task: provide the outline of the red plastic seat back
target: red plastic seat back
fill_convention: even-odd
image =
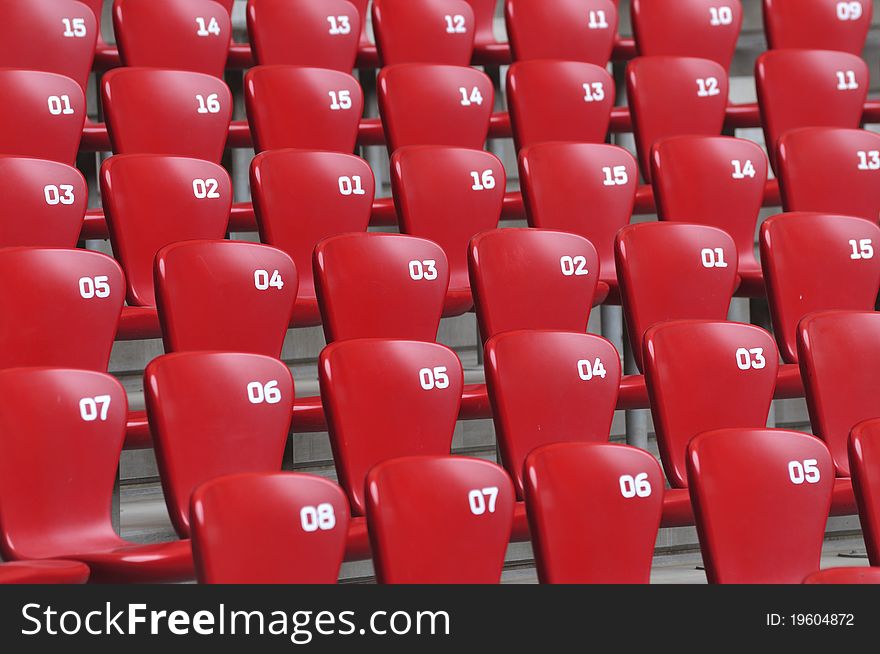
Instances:
[[[633,0],[631,10],[632,27],[640,56],[684,56],[699,57],[715,61],[728,70],[734,55],[743,21],[743,10],[740,0],[679,0],[672,5],[664,0]]]
[[[779,139],[778,162],[780,184],[784,206],[787,211],[818,211],[863,217],[876,223],[880,217],[880,135],[862,129],[820,128],[793,129]]]
[[[653,455],[638,448],[608,443],[558,443],[536,449],[527,457],[525,467],[526,501],[539,577],[542,583],[573,583],[594,584],[649,583],[655,545],[663,507],[664,482],[661,469]]]
[[[514,139],[518,148],[549,141],[571,141],[591,143],[601,143],[605,141],[610,122],[611,110],[614,104],[615,90],[614,82],[607,70],[593,64],[563,61],[535,60],[514,63],[508,71],[507,86]]]
[[[753,428],[719,430],[697,436],[689,446],[687,463],[690,490],[707,578],[710,583],[800,583],[807,574],[819,568],[825,528],[830,508],[834,473],[830,455],[822,442],[810,435],[796,432]]]
[[[255,60],[259,64],[278,64],[317,67],[349,72],[354,68],[361,36],[361,17],[356,7],[346,0],[325,0],[317,4],[309,0],[249,0],[247,7],[247,25]]]
[[[355,514],[363,514],[365,510],[364,479],[374,466],[386,460],[408,455],[449,455],[460,406],[463,378],[462,367],[456,354],[447,347],[433,343],[378,339],[358,339],[331,344],[322,351],[319,362],[319,381],[339,482],[347,490]]]
[[[797,362],[797,326],[802,317],[814,311],[837,309],[868,311],[874,308],[880,289],[880,257],[874,250],[880,247],[880,227],[862,218],[814,213],[791,213],[773,216],[762,224],[760,235],[761,258],[774,332],[783,358],[790,363]]]
[[[88,540],[110,542],[117,539],[111,523],[110,505],[124,438],[128,407],[125,391],[118,381],[106,373],[58,368],[19,368],[0,371],[0,393],[5,400],[0,405],[0,526],[0,548],[5,559],[38,559],[70,554],[74,544]]]
[[[55,0],[51,2],[21,2],[17,0],[1,0],[0,4],[3,20],[0,24],[0,40],[3,44],[3,54],[0,58],[0,66],[19,69],[45,71],[59,74],[75,79],[85,93],[94,57],[98,31],[97,21],[87,5],[69,0]]]
[[[880,584],[880,568],[876,567],[847,567],[843,568],[832,568],[814,572],[806,577],[803,582],[805,584],[834,584],[838,585],[871,584]]]
[[[724,123],[728,98],[728,79],[726,70],[722,65],[710,60],[685,57],[651,56],[634,59],[626,67],[627,93],[642,174],[650,181],[651,148],[663,138],[681,135],[720,135]]]
[[[0,124],[6,126],[0,133],[0,154],[30,157],[73,164],[76,160],[86,116],[86,103],[82,88],[71,78],[52,73],[27,70],[0,69],[0,86],[3,90],[3,101],[0,105]]]
[[[123,303],[125,282],[121,268],[113,259],[100,253],[78,249],[22,248],[0,249],[0,369],[22,366],[51,366],[106,371]]]
[[[226,476],[204,483],[192,495],[191,514],[193,549],[197,578],[201,583],[224,584],[251,583],[296,584],[310,583],[331,584],[337,581],[344,556],[349,518],[349,507],[344,492],[333,482],[313,475],[286,473],[253,473]]]
[[[189,509],[192,492],[204,482],[227,474],[250,472],[280,472],[291,420],[294,395],[293,379],[286,365],[277,359],[255,354],[218,352],[182,352],[160,356],[149,363],[144,373],[144,386],[147,411],[168,512],[175,529],[181,537],[188,537],[190,529]]]
[[[595,248],[584,238],[573,234],[548,230],[507,228],[489,231],[475,237],[470,245],[469,265],[480,330],[484,342],[494,335],[502,332],[523,329],[546,329],[585,333],[597,287],[599,262]]]
[[[126,271],[128,304],[139,306],[152,306],[156,304],[153,277],[153,267],[156,254],[163,246],[179,241],[198,239],[221,239],[225,236],[232,200],[231,183],[227,172],[221,166],[203,160],[157,155],[128,155],[112,157],[104,162],[100,173],[101,190],[114,254]]]
[[[682,320],[658,325],[649,330],[645,338],[645,373],[656,434],[666,476],[673,487],[684,487],[689,482],[685,470],[686,449],[691,439],[702,432],[725,428],[764,428],[775,390],[778,367],[778,354],[771,335],[755,326],[736,323]]]
[[[317,245],[314,256],[315,289],[323,320],[326,342],[359,338],[390,338],[435,341],[449,282],[449,268],[443,249],[429,240],[404,235],[379,233],[352,233],[327,238]]]
[[[417,3],[410,0],[373,0],[372,13],[376,43],[383,65],[388,66],[403,63],[425,63],[470,66],[474,46],[475,32],[474,10],[465,0],[421,0]]]
[[[217,241],[187,241],[171,244],[158,251],[155,261],[154,278],[157,305],[166,352],[196,350],[219,350],[256,353],[280,358],[285,335],[290,324],[297,292],[297,272],[291,257],[276,248],[258,244],[221,240]]]
[[[18,246],[61,247],[73,248],[77,245],[87,205],[87,185],[84,177],[76,168],[60,163],[46,160],[0,155],[0,195],[3,199],[3,210],[0,214],[0,247]]]
[[[651,327],[663,321],[687,319],[726,320],[737,281],[737,252],[732,238],[722,230],[710,226],[667,222],[628,225],[619,232],[616,241],[617,270],[630,343],[635,360],[641,369],[644,333]]]
[[[582,62],[605,66],[609,61],[617,33],[618,19],[617,7],[611,0],[557,0],[551,4],[545,0],[506,0],[504,5],[507,29],[513,59],[517,61],[533,59],[553,59]]]
[[[857,423],[880,416],[876,398],[876,389],[880,380],[880,314],[873,312],[830,311],[810,314],[799,322],[797,343],[799,358],[813,433],[823,439],[831,452],[838,474],[843,477],[850,477],[850,464],[847,451],[850,432]]]
[[[421,64],[403,64],[381,69],[378,78],[378,102],[390,153],[404,145],[441,145],[481,149],[488,135],[490,117],[494,106],[494,90],[492,82],[484,73],[470,67]]]
[[[498,333],[485,346],[485,366],[487,390],[492,406],[496,434],[503,464],[513,479],[519,497],[523,495],[524,478],[523,465],[527,455],[538,447],[552,443],[572,441],[608,442],[617,401],[621,373],[620,356],[611,343],[599,336],[573,333],[529,330]]]
[[[367,510],[374,561],[378,582],[388,584],[414,583],[471,584],[499,583],[512,526],[514,499],[513,486],[507,474],[497,465],[483,460],[448,456],[444,457],[407,457],[380,464],[370,472],[367,481]]]
[[[858,55],[862,53],[872,21],[873,3],[869,0],[847,0],[840,2],[825,0],[763,0],[764,27],[769,47],[773,49],[796,48],[839,50]]]
[[[498,42],[494,32],[494,22],[497,0],[466,0],[471,7],[474,13],[475,25],[475,45],[480,46],[484,46]]]
[[[602,144],[544,143],[522,149],[519,159],[522,192],[530,227],[554,229],[579,235],[589,240],[596,248],[600,263],[599,275],[602,281],[616,284],[616,267],[614,259],[614,237],[619,230],[629,223],[638,185],[638,171],[635,159],[624,148]]]
[[[849,458],[853,487],[858,506],[861,526],[871,565],[880,567],[880,491],[880,419],[875,418],[856,425],[852,431],[849,443]]]
[[[245,76],[245,102],[256,151],[292,148],[326,150],[351,153],[357,143],[358,127],[363,111],[363,93],[358,83],[350,74],[332,70],[294,66],[260,66],[250,69]]]
[[[804,127],[830,127],[859,128],[869,85],[868,65],[859,57],[849,53],[815,50],[779,50],[764,52],[756,61],[755,78],[766,144],[771,163],[775,166],[778,141],[789,130]]]

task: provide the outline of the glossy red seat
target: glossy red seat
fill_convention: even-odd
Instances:
[[[254,208],[262,242],[283,250],[293,259],[299,279],[299,285],[293,319],[298,326],[313,326],[322,323],[317,302],[312,264],[314,248],[323,238],[349,232],[365,232],[369,224],[375,190],[374,175],[366,161],[350,154],[288,149],[263,152],[252,159],[250,177]]]
[[[30,157],[73,164],[76,160],[86,116],[86,104],[83,90],[75,80],[59,74],[28,70],[0,69],[0,86],[3,90],[3,101],[0,105],[0,124],[5,126],[0,132],[0,154]]]
[[[538,143],[553,141],[570,141],[590,143],[604,143],[608,131],[615,94],[614,80],[604,68],[587,63],[548,60],[520,61],[510,67],[507,79],[508,101],[514,139],[518,149]]]
[[[809,48],[846,51],[857,55],[862,53],[871,24],[873,6],[871,0],[850,0],[842,2],[830,2],[826,0],[763,0],[764,27],[769,47],[773,49]]]
[[[640,165],[644,177],[650,182],[652,147],[666,137],[682,135],[698,135],[717,136],[721,134],[728,102],[728,79],[726,70],[722,65],[710,60],[686,57],[651,56],[636,58],[629,63],[626,70],[627,94]]]
[[[66,367],[106,372],[124,299],[124,277],[118,264],[108,256],[96,252],[79,249],[51,249],[19,247],[0,249],[0,364],[0,369],[36,366]]]
[[[807,576],[802,583],[806,584],[843,584],[847,585],[860,584],[880,584],[880,567],[846,567],[844,568],[831,568],[815,572]]]
[[[600,286],[597,300],[602,300],[603,286],[611,288],[613,298],[617,297],[617,279],[614,255],[614,239],[617,232],[628,223],[632,214],[638,182],[637,162],[624,148],[603,144],[543,143],[522,149],[519,158],[520,182],[529,225],[534,228],[551,229],[568,232],[584,237],[592,243],[598,253]]]
[[[880,226],[861,218],[815,213],[789,213],[771,217],[762,224],[760,232],[761,257],[774,332],[783,358],[788,362],[798,362],[797,327],[802,317],[814,311],[837,309],[867,311],[874,308],[880,289],[880,258],[874,256],[874,247],[880,247]]]
[[[25,561],[0,563],[0,584],[81,584],[87,582],[89,575],[89,567],[80,562],[57,560],[44,560],[40,561]]]
[[[602,337],[586,334],[536,330],[522,330],[496,334],[485,345],[485,371],[488,396],[491,403],[496,435],[503,465],[513,479],[519,497],[523,497],[524,477],[523,465],[529,453],[541,446],[559,442],[607,442],[616,406],[621,375],[620,357],[613,345]]]
[[[315,290],[323,321],[326,343],[357,338],[390,338],[432,341],[436,339],[448,287],[449,267],[443,250],[436,244],[425,239],[397,234],[373,233],[353,233],[326,238],[318,244],[314,253]]]
[[[0,548],[6,559],[71,559],[88,564],[92,581],[118,583],[192,580],[194,573],[189,541],[178,541],[141,545],[120,538],[111,526],[111,500],[124,438],[127,413],[127,397],[120,383],[108,374],[90,371],[51,368],[23,368],[0,371],[0,392],[5,399],[0,409]]]
[[[816,211],[863,217],[876,223],[880,217],[880,135],[861,129],[827,128],[818,127],[792,130],[780,137],[778,151],[778,166],[783,205],[786,211]]]
[[[247,4],[247,26],[255,60],[258,65],[272,65],[277,64],[316,67],[351,72],[354,67],[360,43],[361,29],[361,17],[356,6],[346,0],[323,0],[320,4],[308,0],[249,0]]]
[[[0,247],[18,246],[61,247],[73,248],[77,245],[87,205],[87,186],[85,178],[76,168],[62,163],[38,159],[0,155],[0,194],[3,198],[3,211],[0,215]]]
[[[467,259],[470,240],[475,234],[498,227],[506,185],[505,169],[498,157],[485,151],[441,146],[409,146],[396,150],[391,158],[390,177],[401,232],[433,241],[442,247],[448,261],[450,278],[444,310],[446,316],[462,315],[473,307],[469,280]]]
[[[489,231],[478,235],[470,242],[469,266],[481,336],[484,341],[501,332],[524,329],[546,329],[580,333],[585,333],[596,294],[599,263],[595,248],[584,238],[573,234],[548,230],[507,228]]]
[[[368,524],[378,582],[388,584],[463,584],[499,584],[512,525],[514,502],[513,486],[507,474],[495,464],[482,460],[460,457],[419,456],[396,459],[376,466],[367,477],[367,504]]]
[[[725,70],[729,69],[735,52],[743,21],[743,10],[740,0],[680,0],[673,5],[663,0],[633,0],[631,8],[632,27],[640,56],[686,56],[710,59],[721,65]]]
[[[291,473],[250,473],[225,476],[202,484],[193,494],[191,505],[192,542],[197,577],[201,583],[220,584],[302,584],[306,583],[331,584],[336,583],[344,556],[349,519],[349,507],[344,492],[337,484],[317,476]]]
[[[662,463],[668,480],[674,489],[688,486],[686,468],[686,450],[691,439],[702,432],[730,428],[757,429],[765,427],[776,384],[778,365],[778,355],[772,337],[759,327],[737,323],[690,320],[676,320],[657,325],[649,330],[645,337],[645,375]]]
[[[181,352],[161,356],[151,361],[143,372],[146,406],[168,512],[175,530],[184,538],[190,535],[190,499],[194,490],[207,481],[229,474],[251,472],[280,472],[291,419],[294,394],[293,380],[287,366],[276,358],[253,354],[220,352]]]
[[[525,465],[526,502],[539,578],[542,583],[595,584],[649,583],[654,551],[662,513],[664,482],[660,466],[652,455],[638,448],[608,443],[558,443],[536,449],[527,457]]]
[[[803,127],[830,127],[859,128],[869,85],[868,65],[859,56],[847,53],[817,50],[775,50],[765,52],[756,60],[755,79],[766,143],[771,164],[776,165],[776,153],[779,139],[790,130]]]
[[[644,333],[651,327],[663,321],[686,319],[723,320],[727,317],[732,296],[737,284],[737,252],[732,237],[717,227],[670,222],[650,222],[627,226],[620,231],[616,238],[617,269],[630,346],[636,362],[641,369]]]
[[[830,455],[823,442],[810,435],[790,431],[747,428],[712,431],[695,437],[688,447],[687,467],[690,490],[707,578],[710,583],[767,583],[785,584],[800,583],[808,573],[819,569],[825,527],[831,505],[834,473]]]
[[[319,381],[339,482],[348,494],[354,514],[363,514],[366,506],[364,483],[367,474],[375,465],[397,457],[413,455],[449,455],[460,405],[463,381],[462,367],[456,354],[447,347],[434,343],[379,339],[355,339],[331,344],[322,351],[319,362]],[[408,492],[409,502],[414,497]]]
[[[404,63],[425,63],[464,66],[470,65],[474,47],[475,31],[474,10],[465,0],[421,0],[417,3],[410,0],[373,0],[372,15],[377,47],[382,64],[386,66]]]
[[[158,311],[166,352],[197,350],[218,350],[255,353],[280,358],[284,339],[291,321],[298,285],[297,272],[292,259],[282,251],[266,245],[221,240],[217,241],[186,241],[170,244],[157,252],[154,269],[154,281]]]
[[[491,80],[483,73],[470,67],[424,64],[403,64],[381,69],[378,78],[378,102],[387,141],[389,152],[406,145],[441,145],[481,149],[487,139],[490,119],[494,105],[494,89]]]
[[[178,241],[198,239],[221,239],[225,236],[232,200],[231,182],[225,169],[214,163],[198,159],[143,154],[110,157],[102,166],[100,176],[101,190],[114,254],[126,272],[128,304],[136,306],[152,306],[156,305],[153,273],[155,255],[162,247]]]
[[[653,185],[659,218],[664,221],[703,224],[719,228],[725,231],[733,238],[738,256],[737,272],[741,280],[739,288],[740,293],[751,296],[760,296],[765,293],[760,264],[755,255],[756,225],[762,205],[768,173],[767,157],[761,147],[751,141],[723,136],[680,136],[661,140],[654,146],[651,164]]]
[[[871,565],[880,567],[880,494],[878,490],[880,486],[880,419],[875,418],[858,424],[852,430],[849,443],[849,458],[852,475],[853,488],[857,502],[862,530]]]
[[[504,4],[506,24],[513,59],[517,61],[536,59],[552,59],[581,62],[604,66],[608,64],[617,33],[618,19],[617,7],[611,0],[557,0],[551,4],[545,0],[507,0]]]
[[[497,0],[466,0],[473,10],[475,23],[474,27],[476,48],[486,48],[497,47],[499,44],[494,32],[494,22]]]

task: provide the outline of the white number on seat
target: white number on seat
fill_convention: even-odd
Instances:
[[[479,88],[477,87],[473,87],[469,94],[466,88],[460,86],[459,90],[462,96],[461,105],[464,106],[470,106],[474,104],[481,106],[483,102],[483,98]]]
[[[856,78],[855,72],[850,70],[846,71],[838,71],[836,72],[838,83],[837,90],[854,90],[860,88]]]
[[[837,18],[841,21],[854,21],[860,19],[863,13],[861,2],[838,2],[836,8]]]
[[[726,268],[729,266],[725,260],[723,248],[706,248],[701,251],[702,265],[706,268]]]
[[[51,115],[70,115],[75,113],[70,101],[70,97],[68,95],[54,96],[48,96],[47,102],[49,111]]]
[[[628,475],[624,475],[619,478],[620,491],[623,497],[627,499],[638,497],[643,498],[650,497],[652,493],[652,488],[648,477],[648,473],[639,473],[635,477]]]
[[[437,389],[442,390],[449,387],[450,381],[447,372],[447,367],[441,366],[432,368],[424,368],[419,370],[419,375],[421,387],[425,390],[430,390]]]
[[[196,17],[195,20],[198,26],[197,35],[201,37],[206,37],[212,35],[216,36],[220,35],[221,31],[219,24],[215,17],[210,17],[209,21],[203,17]]]
[[[763,354],[763,348],[754,348],[750,349],[740,348],[736,351],[737,365],[742,370],[756,369],[757,370],[766,368],[766,360]]]
[[[352,102],[350,90],[341,90],[337,91],[328,91],[331,100],[330,109],[334,111],[343,110],[348,110],[352,108]]]
[[[754,178],[756,175],[756,170],[751,160],[746,160],[744,164],[741,160],[732,160],[731,162],[733,169],[732,178],[739,180],[747,178],[745,177]]]
[[[361,195],[365,195],[366,193],[362,186],[362,178],[359,176],[342,176],[338,178],[338,183],[340,192],[342,196]]]
[[[849,240],[849,243],[853,251],[850,258],[854,260],[867,259],[872,259],[874,256],[874,249],[872,243],[872,239],[862,239],[857,242],[856,240]]]
[[[577,362],[578,372],[581,379],[585,381],[590,381],[595,377],[605,379],[607,373],[603,363],[598,357],[592,363],[588,360],[580,360]]]
[[[320,530],[324,531],[331,530],[336,526],[336,520],[334,508],[330,503],[323,503],[316,506],[304,506],[300,512],[301,523],[302,529],[306,532],[314,532]]]
[[[869,151],[858,151],[857,154],[859,161],[858,170],[880,170],[880,151],[874,150]]]
[[[83,277],[78,280],[80,296],[85,299],[100,298],[106,298],[110,296],[111,289],[109,283],[109,277],[105,275],[93,277]]]
[[[596,102],[604,100],[605,94],[604,86],[602,82],[595,82],[591,83],[584,83],[583,87],[585,91],[585,102]]]
[[[706,97],[715,96],[720,94],[719,83],[717,78],[713,77],[709,77],[707,78],[697,78],[696,81],[698,88],[698,97]]]
[[[278,270],[274,270],[270,275],[268,271],[264,270],[255,270],[254,275],[254,281],[256,289],[262,291],[266,291],[271,288],[275,288],[281,290],[285,286],[281,275]]]
[[[426,260],[422,261],[414,260],[409,262],[409,273],[411,278],[416,281],[424,280],[431,281],[436,280],[438,276],[435,260]]]
[[[472,176],[474,183],[472,186],[472,190],[476,191],[489,190],[496,188],[496,182],[493,171],[491,170],[486,170],[481,173],[477,171],[471,171],[470,174]]]
[[[733,21],[733,13],[731,7],[727,6],[722,6],[717,8],[713,7],[709,8],[710,14],[710,25],[713,26],[731,25]]]
[[[326,20],[330,23],[329,35],[346,35],[351,33],[351,28],[349,16],[341,15],[343,16],[328,16]]]
[[[446,33],[451,34],[462,34],[467,33],[466,20],[463,15],[445,15],[444,17],[446,22]]]
[[[251,404],[259,404],[263,403],[272,404],[276,404],[280,402],[282,398],[281,392],[278,386],[277,380],[268,381],[265,385],[256,381],[249,383],[247,387],[248,398]]]
[[[44,188],[44,194],[47,205],[53,206],[58,204],[67,205],[71,205],[75,203],[74,186],[65,184],[59,185],[46,185]]]
[[[219,184],[217,180],[213,178],[206,179],[194,179],[192,183],[194,197],[198,199],[216,199],[221,197],[220,193],[218,192]]]
[[[603,184],[604,186],[624,185],[628,183],[628,174],[625,166],[616,166],[612,167],[603,167],[602,171],[605,177]]]
[[[803,461],[793,461],[789,462],[788,467],[789,476],[792,483],[796,485],[801,485],[805,483],[814,484],[820,482],[821,476],[817,459],[808,459]]]
[[[560,265],[563,276],[587,276],[589,272],[586,267],[587,263],[586,257],[580,255],[575,257],[567,256],[560,257]]]
[[[62,18],[62,22],[65,28],[63,34],[64,37],[73,38],[84,38],[87,34],[87,30],[84,18]]]
[[[482,515],[486,513],[494,513],[496,509],[496,503],[499,490],[498,487],[487,487],[487,488],[471,490],[468,494],[469,504],[472,515]]]
[[[588,17],[588,29],[607,29],[609,26],[604,10],[590,10]]]
[[[214,93],[207,96],[207,98],[200,94],[195,96],[199,106],[197,110],[198,114],[216,114],[220,112],[221,107],[218,94]]]
[[[98,396],[82,398],[79,403],[81,417],[84,421],[89,422],[97,420],[106,421],[111,400],[111,395],[102,395]]]

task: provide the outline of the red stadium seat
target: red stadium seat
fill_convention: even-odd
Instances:
[[[389,338],[436,341],[449,279],[449,266],[441,247],[429,240],[398,234],[370,233],[353,233],[326,238],[317,245],[314,256],[315,289],[323,321],[326,342],[359,338]]]
[[[557,0],[551,4],[545,0],[505,0],[505,17],[513,60],[552,59],[589,63],[605,67],[609,61],[617,33],[618,19],[617,7],[611,0]]]
[[[153,276],[155,254],[163,247],[173,242],[196,239],[221,239],[225,236],[232,200],[231,183],[227,172],[220,165],[197,159],[144,154],[111,157],[103,163],[100,175],[101,188],[113,251],[126,273],[128,304],[138,306],[152,306],[156,304]]]
[[[632,27],[639,53],[643,56],[686,56],[710,59],[718,63],[726,70],[730,68],[743,22],[743,10],[740,0],[678,0],[673,6],[665,0],[633,0],[631,8]]]
[[[74,248],[77,244],[86,210],[88,189],[85,178],[76,168],[57,162],[29,158],[0,155],[0,194],[3,198],[3,211],[0,217],[0,247],[19,246],[58,247]]]
[[[871,0],[850,0],[842,2],[834,2],[827,0],[763,0],[764,26],[769,47],[773,49],[785,49],[798,48],[839,50],[858,55],[862,53],[871,24],[873,6]]]
[[[815,572],[807,576],[802,583],[807,584],[835,584],[839,585],[843,584],[847,585],[860,584],[880,584],[880,567],[847,567],[845,568],[831,568]]]
[[[178,541],[139,545],[118,537],[111,523],[111,499],[125,434],[127,399],[122,385],[108,374],[90,371],[48,368],[21,368],[0,372],[0,394],[5,400],[0,407],[0,546],[5,559],[35,559],[58,558],[80,561],[89,565],[92,581],[119,583],[192,580],[194,574],[190,542]]]
[[[475,23],[473,8],[463,0],[421,0],[417,3],[410,0],[373,0],[372,8],[373,24],[380,61],[386,66],[404,63],[424,63],[469,66],[473,54],[475,34]]]
[[[830,127],[859,128],[869,85],[867,64],[859,57],[848,53],[814,50],[780,50],[764,52],[756,61],[755,79],[766,143],[771,162],[774,166],[779,138],[792,129],[803,127]]]
[[[114,0],[113,13],[114,31],[123,65],[193,71],[222,78],[226,63],[232,32],[230,16],[218,3],[211,0],[180,0],[158,3],[153,0]]]
[[[755,241],[756,225],[761,208],[768,174],[767,158],[760,146],[748,140],[717,136],[681,136],[664,139],[655,145],[651,162],[653,183],[660,220],[703,224],[723,229],[733,238],[738,255],[737,272],[741,279],[740,292],[750,296],[760,296],[765,293],[760,264],[755,255]]]
[[[377,339],[355,339],[331,344],[322,351],[319,362],[319,380],[339,482],[348,493],[354,514],[363,514],[365,510],[364,479],[374,466],[386,460],[408,455],[449,455],[459,410],[463,383],[462,367],[456,354],[447,347],[434,343]],[[407,492],[408,501],[414,502],[413,494]],[[427,512],[430,504],[419,507]]]
[[[509,68],[507,80],[510,116],[517,149],[548,141],[572,141],[590,143],[604,143],[608,131],[615,94],[614,82],[607,70],[593,64],[563,61],[539,60],[518,62]]]
[[[807,574],[819,568],[825,528],[831,504],[834,474],[830,454],[822,442],[812,436],[797,432],[751,428],[713,430],[695,437],[689,445],[687,464],[690,491],[707,578],[710,583],[792,584],[801,582]]]
[[[475,33],[475,47],[482,48],[499,44],[494,33],[494,22],[497,0],[466,0],[473,10],[475,23],[474,29]]]
[[[86,105],[84,92],[77,82],[72,79],[58,74],[27,70],[0,69],[0,86],[3,90],[3,101],[0,105],[0,125],[5,126],[0,132],[0,154],[5,154],[45,159],[70,164],[75,162],[86,117]]]
[[[124,299],[124,276],[119,266],[111,257],[95,252],[82,250],[27,248],[21,247],[0,249],[0,369],[39,366],[66,367],[106,372]]]
[[[542,583],[595,584],[649,583],[655,544],[662,514],[664,482],[660,466],[652,455],[640,449],[623,445],[600,443],[559,443],[536,449],[527,457],[525,467],[526,501],[539,578]]]
[[[703,432],[726,428],[765,428],[776,384],[778,365],[778,354],[771,335],[756,326],[727,322],[680,320],[659,324],[649,330],[645,337],[645,373],[656,434],[666,476],[672,486],[679,489],[688,485],[688,478],[685,471],[686,449],[692,438]]]
[[[524,476],[523,465],[529,453],[541,446],[559,442],[607,442],[616,406],[621,375],[620,356],[610,342],[596,335],[530,330],[497,333],[485,346],[485,367],[487,390],[492,405],[496,436],[503,464],[514,481],[518,496],[523,497]]]
[[[798,362],[797,339],[797,326],[802,317],[813,311],[838,309],[864,311],[873,309],[880,290],[880,257],[875,257],[874,248],[880,246],[880,227],[862,218],[814,213],[789,213],[771,217],[762,224],[760,232],[761,257],[774,332],[783,358],[790,363]]]
[[[638,182],[638,172],[636,160],[623,148],[602,144],[545,143],[521,149],[519,160],[521,188],[529,225],[536,228],[554,229],[579,235],[589,240],[596,248],[599,258],[599,281],[613,290],[612,296],[617,297],[617,279],[614,255],[614,239],[617,232],[628,223],[632,214]]]
[[[102,79],[103,106],[106,112],[107,127],[114,154],[148,153],[195,157],[219,163],[224,151],[232,112],[232,95],[224,82],[212,76],[195,72],[141,68],[120,68],[108,72]]]
[[[87,582],[89,575],[89,567],[80,562],[57,560],[43,560],[41,561],[31,561],[9,562],[0,563],[0,584],[81,584]]]
[[[378,583],[395,584],[484,584],[499,583],[512,526],[514,499],[513,486],[505,472],[494,464],[486,461],[461,457],[418,456],[388,461],[375,467],[367,478],[367,513]]]
[[[444,310],[446,316],[460,315],[473,308],[468,272],[468,246],[473,235],[498,227],[506,185],[505,169],[498,157],[485,151],[437,146],[410,146],[396,150],[391,159],[391,181],[401,232],[433,241],[443,248],[449,265],[450,279]]]
[[[187,537],[190,531],[190,499],[194,490],[203,483],[224,475],[248,472],[280,472],[291,419],[294,394],[293,380],[287,366],[277,359],[256,354],[217,352],[180,352],[161,356],[149,362],[144,373],[145,401],[165,498],[171,522],[179,535]]]
[[[725,320],[737,282],[737,252],[732,238],[720,229],[703,225],[667,222],[648,222],[625,227],[618,233],[616,241],[617,268],[630,345],[636,362],[641,369],[644,333],[652,326],[667,320],[692,319]]]
[[[785,211],[816,211],[863,217],[876,223],[880,215],[880,135],[860,129],[828,128],[817,127],[792,130],[780,137],[778,151],[780,185]]]
[[[247,4],[247,25],[256,63],[264,65],[282,64],[326,68],[350,73],[354,67],[361,36],[361,17],[356,6],[346,0],[324,0],[317,4],[309,0],[249,0]]]
[[[710,60],[684,57],[653,56],[634,59],[626,67],[627,93],[640,165],[643,174],[649,182],[652,147],[663,138],[681,135],[699,135],[716,136],[721,134],[728,102],[728,79],[726,71],[722,65]]]
[[[378,101],[390,153],[404,145],[441,145],[481,149],[488,135],[490,118],[494,105],[494,90],[492,82],[484,73],[469,67],[421,64],[404,64],[381,69],[378,78]]]
[[[501,332],[524,329],[545,329],[585,333],[596,294],[599,264],[595,248],[584,238],[573,234],[548,230],[507,228],[485,232],[472,239],[469,256],[469,266],[480,332],[484,341]]]
[[[293,148],[325,150],[350,153],[354,150],[357,140],[359,122],[363,112],[363,93],[358,83],[350,74],[332,70],[291,66],[260,66],[249,70],[245,77],[245,101],[255,148],[259,151]]]
[[[171,244],[158,251],[155,261],[154,278],[157,305],[166,352],[197,350],[220,350],[260,354],[280,358],[285,335],[290,324],[297,291],[297,272],[291,257],[276,248],[258,244],[221,240],[217,241],[187,241]]]
[[[349,519],[349,507],[344,492],[333,482],[313,475],[285,473],[252,473],[226,476],[204,483],[194,492],[191,504],[192,543],[197,577],[201,583],[220,584],[264,583],[273,584],[336,583],[344,556]]]
[[[73,79],[86,91],[94,57],[98,32],[97,21],[87,5],[69,0],[56,0],[52,2],[21,2],[17,0],[0,0],[0,12],[4,18],[0,26],[0,40],[3,44],[0,67],[42,71],[60,74]]]
[[[369,224],[375,189],[374,175],[366,161],[349,154],[288,149],[261,153],[252,160],[250,177],[254,208],[262,241],[288,253],[294,261],[299,280],[294,317],[297,326],[313,326],[322,323],[316,296],[312,264],[313,251],[318,242],[327,237],[348,232],[365,232]]]
[[[853,487],[859,510],[861,525],[871,565],[880,567],[880,494],[878,490],[880,486],[880,420],[875,418],[856,425],[851,433],[849,445],[849,456]]]

